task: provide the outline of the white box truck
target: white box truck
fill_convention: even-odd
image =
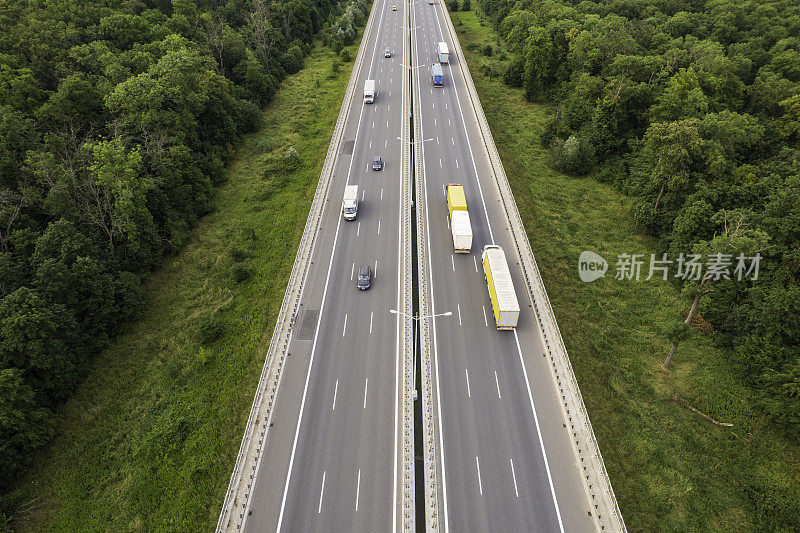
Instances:
[[[370,104],[374,102],[375,94],[375,80],[366,80],[364,88],[364,103]]]
[[[487,245],[483,247],[482,260],[484,271],[497,329],[502,330],[513,330],[517,325],[520,309],[505,255],[501,247],[497,245]]]
[[[455,253],[470,253],[472,244],[473,237],[470,219],[468,211],[462,210],[457,210],[452,212],[451,221],[451,227],[454,249]]]
[[[349,185],[345,188],[342,206],[342,213],[345,220],[355,220],[357,215],[358,207],[358,185]]]
[[[439,62],[444,64],[448,63],[449,57],[449,51],[447,43],[443,42],[439,42],[437,47],[437,51],[438,57]]]

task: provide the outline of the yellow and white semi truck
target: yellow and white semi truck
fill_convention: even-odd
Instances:
[[[455,253],[470,253],[472,244],[473,236],[464,190],[462,185],[453,183],[449,183],[446,189],[446,197],[448,206],[450,221],[450,225]]]
[[[483,247],[482,262],[497,329],[502,330],[512,330],[517,326],[520,310],[519,305],[504,252],[499,245],[487,245]]]

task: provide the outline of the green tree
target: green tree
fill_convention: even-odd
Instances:
[[[110,249],[113,253],[116,241],[124,238],[129,248],[136,250],[144,232],[152,231],[152,219],[146,205],[146,193],[153,185],[152,179],[141,173],[142,158],[138,149],[127,151],[119,138],[86,144],[83,148],[91,153],[92,161],[89,167],[94,188],[95,209],[89,210],[92,222],[104,232]]]
[[[33,289],[21,287],[0,301],[0,368],[17,368],[23,371],[26,382],[46,400],[59,399],[65,397],[75,384],[77,379],[79,370],[76,364],[75,343],[75,332],[77,325],[73,317],[63,306],[49,302],[41,298]]]
[[[548,81],[551,73],[551,67],[553,47],[548,31],[544,28],[533,26],[529,31],[525,44],[525,66],[523,78],[523,87],[525,91],[525,96],[528,101],[539,101],[544,98]]]
[[[1,368],[0,373],[0,491],[8,490],[8,485],[27,464],[32,454],[52,437],[54,430],[52,414],[49,410],[37,404],[34,393],[24,381],[20,370],[12,368]]]
[[[711,221],[722,227],[720,233],[709,240],[698,242],[693,249],[694,254],[705,259],[707,265],[711,262],[723,263],[723,258],[731,259],[736,256],[752,257],[763,252],[769,241],[769,236],[761,230],[752,228],[748,221],[751,215],[743,211],[727,211],[723,210],[715,214]],[[685,320],[687,326],[691,323],[698,310],[701,298],[713,290],[713,283],[725,278],[726,274],[714,270],[710,268],[706,268],[697,280],[686,285],[684,291],[693,297],[693,302]],[[664,368],[668,368],[680,342],[686,338],[685,330],[672,328],[671,333],[672,346],[663,364]]]

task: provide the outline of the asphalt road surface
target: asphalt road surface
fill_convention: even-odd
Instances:
[[[273,425],[268,429],[244,528],[252,532],[275,531],[391,531],[400,525],[400,451],[398,443],[399,365],[398,316],[388,311],[398,307],[400,285],[401,203],[400,170],[403,84],[407,70],[403,68],[404,4],[393,12],[391,0],[376,0],[376,17],[364,38],[368,40],[362,68],[335,165],[334,174],[302,296],[302,311],[297,316],[273,414]],[[345,222],[341,216],[341,200],[346,185],[358,184],[360,197],[357,220]],[[374,273],[371,290],[357,291],[355,284],[359,265],[370,265]],[[376,79],[376,98],[374,104],[362,104],[364,80]],[[384,159],[383,171],[372,171],[372,160],[378,154]],[[393,52],[393,58],[383,58],[387,48]]]
[[[594,527],[549,370],[534,317],[496,184],[491,176],[489,159],[478,131],[477,120],[468,99],[465,81],[456,65],[464,59],[456,56],[445,28],[445,13],[442,3],[413,2],[412,45],[421,68],[414,70],[414,93],[421,122],[424,189],[431,313],[453,312],[451,316],[436,318],[432,326],[434,402],[438,419],[437,436],[439,523],[440,531],[526,531],[531,532],[592,531]],[[521,309],[517,331],[497,331],[481,263],[481,248],[488,244],[501,244],[508,260]],[[471,254],[454,254],[444,188],[450,182],[464,185],[473,231],[473,246]],[[449,43],[450,63],[444,66],[444,87],[433,87],[429,67],[437,61],[437,42]]]

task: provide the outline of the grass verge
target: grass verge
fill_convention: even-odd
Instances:
[[[90,374],[58,414],[61,419],[54,442],[38,456],[28,475],[17,485],[13,497],[22,504],[16,514],[17,531],[211,531],[215,527],[281,302],[351,71],[352,60],[333,70],[334,54],[319,44],[305,60],[302,71],[286,79],[263,115],[263,128],[242,141],[227,170],[228,181],[215,194],[216,211],[199,222],[187,246],[146,282],[147,306],[142,318],[133,323],[93,362]],[[283,158],[289,147],[295,148],[300,160]],[[357,44],[346,48],[355,58]]]
[[[496,34],[478,12],[455,12],[451,14],[546,286],[628,529],[634,531],[797,531],[800,527],[796,504],[800,496],[800,447],[766,425],[751,401],[752,392],[738,382],[723,353],[706,337],[696,335],[681,345],[669,373],[660,368],[669,346],[663,332],[690,305],[672,284],[655,281],[618,281],[613,278],[613,264],[607,277],[586,285],[577,276],[577,259],[582,250],[593,250],[608,258],[623,253],[655,253],[655,241],[641,235],[626,212],[627,198],[611,187],[590,178],[572,178],[549,169],[538,138],[552,109],[525,102],[522,91],[504,85],[501,78],[508,61]],[[692,407],[734,427],[719,427],[687,407]]]

